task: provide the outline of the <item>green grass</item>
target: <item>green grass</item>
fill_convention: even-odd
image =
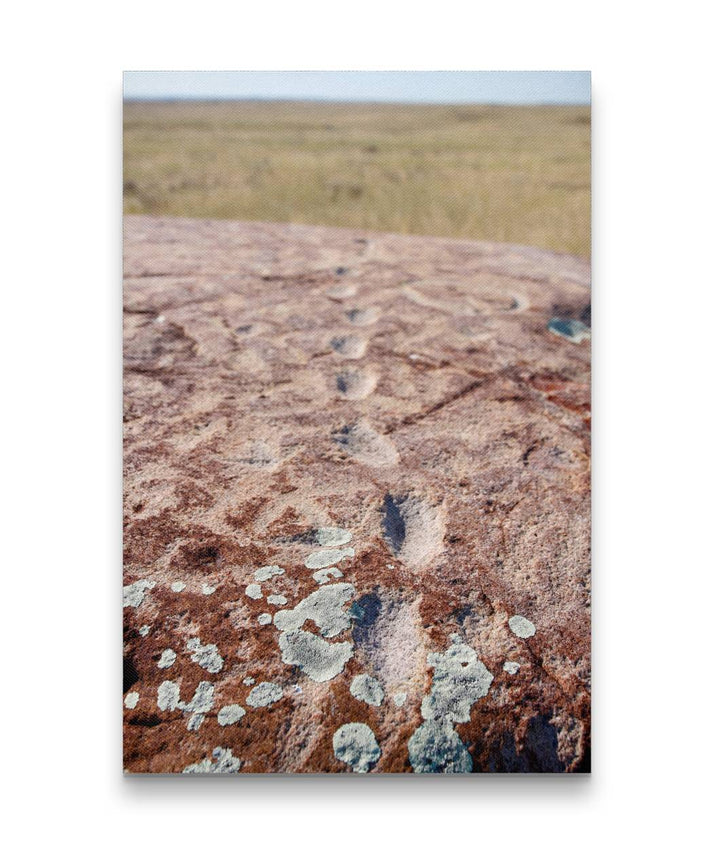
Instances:
[[[305,223],[517,243],[590,256],[590,110],[586,107],[429,106],[284,102],[194,102],[150,103],[128,102],[124,109],[124,211],[130,213]]]

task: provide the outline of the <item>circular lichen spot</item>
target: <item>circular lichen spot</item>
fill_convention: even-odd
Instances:
[[[224,726],[235,724],[245,715],[245,711],[243,707],[237,704],[231,704],[221,708],[218,714],[217,718],[219,725]]]
[[[245,593],[248,597],[252,599],[257,600],[262,598],[262,590],[260,585],[256,583],[252,583],[245,588]]]
[[[415,773],[472,773],[472,757],[457,733],[448,722],[438,722],[430,720],[425,722],[414,732],[408,744],[409,759]]]
[[[282,688],[277,684],[270,682],[262,682],[252,689],[248,695],[247,702],[251,707],[265,707],[279,700],[283,694]]]
[[[362,674],[355,677],[352,682],[350,687],[350,691],[353,696],[359,700],[364,701],[368,704],[374,706],[379,706],[382,702],[384,698],[384,692],[380,683],[377,679],[367,674]]]
[[[324,547],[336,547],[344,545],[352,540],[352,533],[348,530],[338,527],[319,527],[316,531],[315,536],[317,543]]]
[[[525,617],[518,615],[513,615],[509,620],[508,624],[513,634],[522,639],[530,638],[535,635],[536,629],[534,624]]]
[[[335,757],[347,764],[357,773],[367,773],[370,768],[375,765],[381,754],[381,750],[373,732],[366,724],[354,722],[343,725],[333,735],[333,746]]]

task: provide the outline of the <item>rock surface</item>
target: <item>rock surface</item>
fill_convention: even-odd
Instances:
[[[590,677],[589,336],[557,335],[558,320],[589,323],[589,265],[573,257],[520,247],[287,225],[130,217],[125,220],[125,388],[124,767],[132,773],[391,772],[576,772],[590,769]],[[360,675],[372,677],[375,705],[350,688]],[[514,615],[526,619],[519,636],[508,623]],[[332,561],[308,558],[332,550]]]

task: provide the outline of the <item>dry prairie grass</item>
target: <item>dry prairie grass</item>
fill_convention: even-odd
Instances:
[[[582,107],[431,106],[286,102],[128,102],[124,114],[124,213],[305,223],[508,242],[541,247],[590,257],[590,108]]]

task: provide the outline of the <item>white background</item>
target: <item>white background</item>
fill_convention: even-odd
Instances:
[[[164,2],[14,4],[5,11],[3,57],[3,336],[3,688],[2,723],[7,853],[369,852],[696,852],[716,844],[712,792],[717,780],[717,466],[718,214],[716,30],[707,4],[537,2],[423,4],[403,2],[188,3]],[[122,779],[119,699],[120,467],[121,86],[123,69],[344,68],[591,69],[593,73],[594,233],[594,684],[593,773],[591,777],[357,778]]]

